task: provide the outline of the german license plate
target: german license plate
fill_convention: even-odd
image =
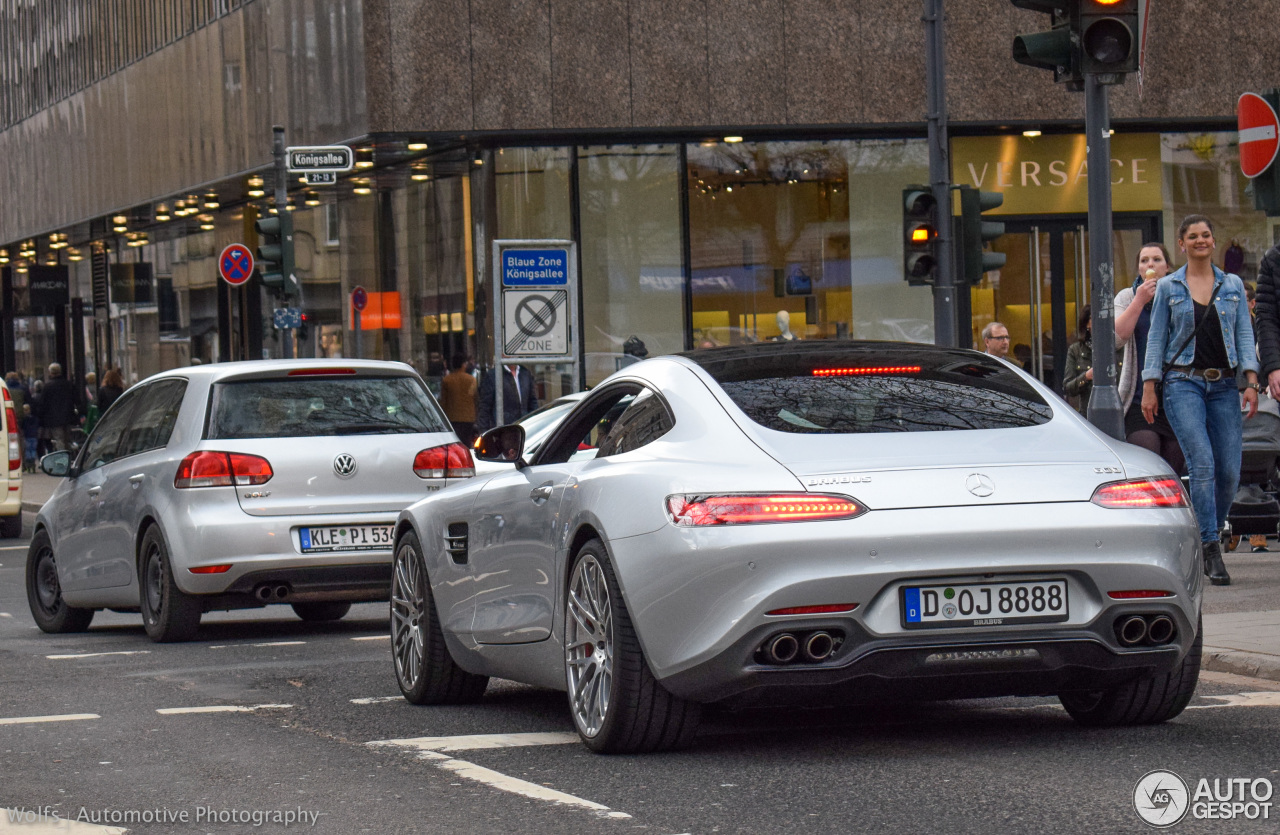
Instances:
[[[904,628],[970,627],[997,626],[1026,623],[1060,622],[1068,619],[1067,583],[1061,579],[1047,581],[919,586],[901,588],[902,620]]]
[[[389,524],[368,525],[305,527],[299,529],[300,546],[303,553],[313,553],[337,551],[391,550],[393,526]]]

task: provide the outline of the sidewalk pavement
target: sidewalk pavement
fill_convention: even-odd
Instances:
[[[1227,566],[1234,579],[1234,585],[1226,587],[1206,586],[1203,621],[1205,633],[1202,669],[1280,681],[1280,588],[1280,543],[1272,542],[1273,551],[1265,554],[1231,553],[1226,555]],[[35,512],[51,496],[61,479],[37,473],[25,474],[23,484],[23,510]]]

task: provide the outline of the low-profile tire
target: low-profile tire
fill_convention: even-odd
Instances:
[[[405,698],[414,705],[466,704],[478,702],[488,685],[488,677],[467,672],[457,665],[448,650],[431,591],[421,544],[416,534],[409,532],[399,541],[394,561],[390,606],[390,623],[394,665],[397,682]]]
[[[12,516],[0,517],[0,537],[5,538],[21,538],[23,529],[23,521],[21,512]]]
[[[1058,697],[1069,715],[1079,724],[1094,727],[1126,726],[1162,723],[1176,717],[1184,710],[1194,694],[1201,665],[1203,638],[1202,623],[1198,623],[1196,636],[1190,649],[1180,664],[1170,672],[1140,678],[1103,691],[1061,693]]]
[[[68,606],[62,597],[52,545],[47,532],[41,528],[35,535],[29,547],[26,569],[26,588],[29,606],[37,626],[46,633],[63,633],[82,632],[88,629],[96,610]]]
[[[692,744],[700,721],[701,705],[670,694],[654,677],[645,658],[603,542],[594,538],[581,548],[575,558],[566,595],[565,624],[565,660],[569,707],[576,728],[583,742],[595,753],[634,753],[679,750]]]
[[[351,603],[346,601],[322,601],[318,602],[293,603],[292,608],[297,616],[304,621],[311,622],[326,622],[340,620],[350,611]]]
[[[144,533],[139,561],[140,609],[148,636],[157,643],[179,642],[191,639],[197,631],[202,613],[201,602],[179,590],[174,578],[172,566],[163,537],[158,527],[153,525]]]

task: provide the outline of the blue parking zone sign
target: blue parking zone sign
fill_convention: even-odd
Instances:
[[[302,323],[301,309],[296,307],[290,307],[288,308],[275,308],[273,311],[273,319],[274,327],[279,329],[299,328]]]
[[[568,284],[569,262],[568,250],[564,248],[537,249],[506,249],[502,251],[501,259],[502,285],[508,287],[541,286],[562,286]]]

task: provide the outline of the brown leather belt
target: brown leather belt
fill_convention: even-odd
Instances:
[[[1170,370],[1181,372],[1192,377],[1199,377],[1208,382],[1215,382],[1224,379],[1233,379],[1235,375],[1235,370],[1231,368],[1215,368],[1201,369],[1190,366],[1171,366]]]

